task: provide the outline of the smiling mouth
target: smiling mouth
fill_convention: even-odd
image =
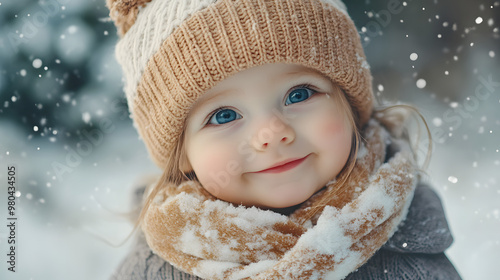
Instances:
[[[292,169],[296,167],[306,160],[309,155],[305,156],[305,157],[297,159],[285,161],[284,163],[280,163],[277,165],[273,167],[259,171],[253,173],[260,173],[258,174],[267,173],[281,173]]]

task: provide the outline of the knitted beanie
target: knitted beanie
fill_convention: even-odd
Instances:
[[[168,158],[179,140],[189,110],[197,99],[220,81],[242,70],[269,63],[283,63],[298,64],[318,70],[342,88],[353,110],[360,128],[367,122],[372,112],[373,102],[371,76],[358,33],[341,0],[106,0],[120,37],[116,47],[116,56],[123,69],[128,106],[136,128],[144,141],[151,157],[160,168],[164,168]]]

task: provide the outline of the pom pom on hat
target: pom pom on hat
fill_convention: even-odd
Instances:
[[[145,6],[147,3],[153,0],[107,0],[106,2],[108,7],[110,11],[110,16],[113,21],[117,27],[119,35],[122,36],[126,33],[135,22],[140,8]]]

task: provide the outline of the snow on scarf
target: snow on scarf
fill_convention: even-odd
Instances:
[[[142,227],[149,245],[155,253],[182,271],[207,279],[342,279],[363,264],[391,237],[405,217],[416,185],[415,166],[409,146],[405,141],[393,140],[387,130],[372,119],[364,131],[363,137],[367,142],[361,144],[355,167],[342,191],[335,190],[332,182],[302,205],[289,216],[253,207],[235,206],[230,203],[216,199],[203,189],[197,182],[189,181],[178,186],[168,185],[156,196],[147,213]],[[303,222],[302,218],[307,217],[313,207],[323,207],[319,203],[324,196],[330,196],[334,199],[320,212],[319,217]],[[385,162],[387,144],[393,141],[399,141],[399,150]]]

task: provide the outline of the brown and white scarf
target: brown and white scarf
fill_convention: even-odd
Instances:
[[[370,120],[362,136],[367,141],[361,144],[355,166],[341,192],[334,189],[333,181],[288,216],[271,211],[250,207],[238,206],[216,199],[205,191],[198,183],[190,181],[177,186],[167,186],[156,196],[147,213],[142,227],[149,245],[155,253],[182,271],[206,279],[342,279],[363,264],[391,237],[405,217],[416,185],[416,168],[408,142],[394,139],[384,127],[374,120]],[[325,195],[334,198],[317,216],[303,222],[313,208],[323,206],[318,204]],[[388,143],[398,143],[399,149],[386,161]]]

